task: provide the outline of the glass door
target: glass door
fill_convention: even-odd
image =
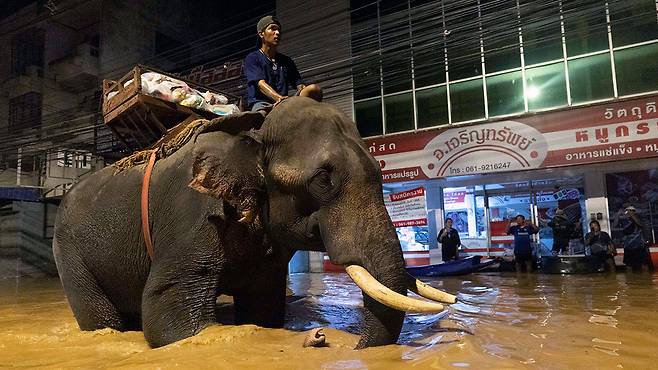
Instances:
[[[513,247],[513,236],[505,234],[507,225],[510,221],[514,224],[516,215],[523,215],[528,221],[533,221],[534,217],[534,210],[532,206],[532,195],[529,191],[513,192],[487,191],[489,211],[489,227],[491,244],[491,248],[495,251],[504,248],[508,249]]]
[[[466,253],[486,255],[488,248],[488,233],[486,220],[485,199],[481,186],[470,186],[468,187],[443,188],[444,212],[444,220],[450,217],[453,221],[453,226],[458,232]]]
[[[584,212],[585,207],[584,202],[584,193],[582,188],[574,187],[567,187],[560,189],[555,189],[535,190],[537,224],[540,228],[539,237],[539,255],[551,255],[553,247],[554,239],[553,230],[549,225],[556,215],[556,210],[561,209],[565,217],[573,227],[573,231],[569,245],[570,253],[577,254],[584,253],[584,246],[582,242],[583,233],[587,227]]]

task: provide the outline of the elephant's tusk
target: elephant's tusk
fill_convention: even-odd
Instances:
[[[413,292],[423,297],[436,301],[445,303],[452,304],[457,302],[457,297],[453,295],[443,291],[437,289],[409,275],[408,278],[408,289]]]
[[[443,311],[444,306],[437,303],[419,300],[407,297],[388,288],[375,279],[365,268],[357,265],[350,265],[346,267],[346,271],[351,278],[360,289],[375,300],[387,306],[397,310],[407,312],[434,313]]]
[[[251,210],[247,210],[242,212],[242,218],[241,218],[237,221],[240,223],[246,224],[245,223],[252,223],[255,217],[255,213]]]

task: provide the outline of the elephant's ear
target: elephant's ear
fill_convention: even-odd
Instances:
[[[239,213],[258,212],[261,196],[265,186],[262,163],[262,155],[261,144],[249,133],[230,134],[222,132],[200,135],[194,148],[193,153],[192,179],[188,186],[197,191],[225,201],[236,207]]]

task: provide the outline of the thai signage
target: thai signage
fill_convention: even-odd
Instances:
[[[406,190],[402,192],[385,194],[384,197],[384,202],[390,217],[395,227],[418,226],[427,225],[427,218],[425,190],[422,186],[414,189]]]
[[[205,85],[212,85],[232,79],[241,77],[243,73],[243,60],[237,60],[210,67],[203,65],[193,67],[189,72],[183,73],[179,73],[180,76]]]
[[[464,203],[466,195],[466,191],[444,191],[443,197],[444,199],[444,204],[448,205],[449,204],[460,204],[460,205]]]
[[[370,152],[380,163],[384,182],[390,182],[544,168],[658,156],[658,120],[657,105],[658,97],[653,97],[566,110],[488,123],[393,136],[366,141]]]

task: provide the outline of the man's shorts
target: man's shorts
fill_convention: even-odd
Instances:
[[[532,261],[532,254],[528,252],[529,253],[515,253],[515,262],[518,263],[523,263],[527,261]]]
[[[271,110],[271,109],[273,105],[272,103],[263,101],[259,101],[255,103],[254,103],[250,110],[253,112],[261,110],[265,110],[267,111]]]

